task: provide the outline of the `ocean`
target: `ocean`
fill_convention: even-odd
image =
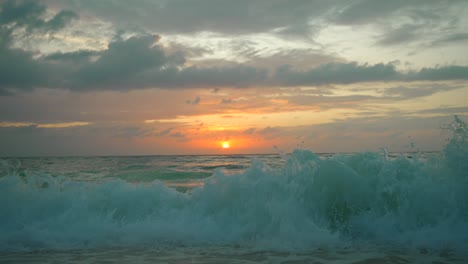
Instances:
[[[298,149],[289,154],[245,155],[92,157],[56,157],[0,158],[0,263],[7,263],[468,263],[468,145],[466,134],[454,133],[454,137],[440,153],[401,153],[371,152],[339,154],[316,154],[308,150]]]

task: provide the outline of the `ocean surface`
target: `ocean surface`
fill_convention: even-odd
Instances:
[[[0,158],[0,263],[290,263],[468,263],[468,140],[466,132],[454,130],[454,135],[443,151],[436,153],[400,153],[372,152],[348,154],[315,154],[308,150],[299,149],[289,154],[209,156],[62,157]]]

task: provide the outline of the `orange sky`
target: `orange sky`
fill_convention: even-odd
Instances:
[[[178,5],[178,1],[110,1],[101,6],[88,1],[0,1],[0,49],[0,156],[217,154],[289,152],[298,147],[320,152],[378,151],[383,147],[395,151],[441,150],[449,134],[439,128],[452,121],[453,115],[468,120],[468,58],[467,47],[468,7],[463,1],[438,2],[398,1],[383,5],[358,1],[280,1],[275,4],[266,0],[233,2],[201,0]],[[224,141],[229,142],[231,148],[221,148]]]

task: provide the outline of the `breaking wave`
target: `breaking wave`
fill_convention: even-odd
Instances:
[[[424,158],[404,158],[389,159],[377,153],[349,154],[323,158],[307,150],[295,150],[281,168],[272,168],[256,160],[244,171],[235,175],[216,170],[212,176],[202,180],[205,184],[180,193],[159,180],[148,183],[131,183],[118,178],[98,182],[84,182],[38,173],[20,174],[11,163],[1,160],[0,195],[0,251],[91,248],[98,247],[128,247],[180,245],[235,245],[287,249],[298,249],[355,244],[419,248],[461,250],[468,248],[468,148],[466,125],[458,118],[449,126],[455,134],[442,154]]]

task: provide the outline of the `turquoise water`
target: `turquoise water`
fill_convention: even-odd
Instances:
[[[100,157],[10,158],[1,159],[0,180],[0,260],[20,261],[34,263],[34,256],[46,256],[50,259],[91,259],[113,254],[145,263],[158,258],[167,258],[165,263],[184,263],[190,260],[196,263],[216,262],[237,263],[296,261],[326,263],[346,263],[375,260],[367,263],[391,263],[437,261],[466,264],[468,244],[468,147],[466,130],[458,129],[442,153],[419,153],[408,155],[377,153],[318,155],[308,150],[296,150],[288,155]]]

